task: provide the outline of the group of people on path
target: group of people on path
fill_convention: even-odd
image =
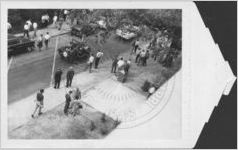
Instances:
[[[82,103],[80,102],[81,96],[81,92],[78,87],[74,90],[69,90],[65,95],[65,103],[63,111],[65,115],[72,114],[72,116],[75,116],[80,114],[80,109],[84,108],[83,107]],[[35,104],[35,108],[32,114],[31,115],[32,118],[35,118],[36,116],[37,111],[39,116],[43,114],[42,110],[44,107],[44,97],[43,92],[44,94],[44,89],[40,89],[38,93],[36,95]]]
[[[87,66],[89,69],[89,73],[93,72],[92,71],[93,63],[95,64],[94,67],[95,69],[99,69],[98,68],[100,61],[100,59],[101,61],[104,54],[102,51],[103,50],[98,50],[95,56],[94,56],[93,52],[92,54],[90,54],[89,60],[88,58]]]
[[[71,104],[71,106],[69,104],[71,101],[71,99],[77,100],[81,99],[81,90],[80,92],[79,88],[75,88],[77,89],[74,92],[74,96],[75,97],[71,98],[71,95],[73,92],[74,91],[70,90],[68,91],[65,97],[66,99],[66,103],[64,109],[64,113],[67,114],[70,107],[74,108],[73,110],[73,114],[76,115],[76,109],[74,105],[77,105],[75,104]],[[38,116],[42,114],[42,109],[44,106],[44,99],[43,92],[44,94],[44,89],[40,89],[40,90],[37,94],[35,102],[36,106],[34,111],[31,116],[32,116],[33,119],[35,116],[35,114],[38,110]],[[62,69],[57,69],[57,70],[54,75],[54,87],[55,89],[59,89],[60,87],[61,78],[63,73]],[[66,88],[71,87],[73,78],[75,73],[75,72],[72,66],[71,66],[67,72],[66,75]]]
[[[59,89],[60,88],[61,78],[63,73],[62,69],[58,68],[54,75],[54,87],[55,89]],[[71,87],[73,78],[75,74],[75,72],[72,66],[71,66],[67,72],[66,75],[66,85],[67,89],[69,87]]]

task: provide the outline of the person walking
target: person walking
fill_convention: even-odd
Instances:
[[[33,119],[34,117],[34,116],[38,109],[38,115],[41,115],[42,113],[42,111],[41,111],[44,106],[44,102],[42,101],[44,101],[44,97],[43,92],[44,94],[44,89],[39,89],[41,90],[37,93],[36,100],[35,101],[36,105],[35,109],[31,116]]]
[[[103,51],[102,53],[99,49],[96,55],[95,62],[95,69],[97,69],[99,64],[99,62],[102,56],[103,56]]]
[[[38,41],[37,45],[39,49],[40,52],[43,45],[43,34],[41,34],[40,37],[39,36],[37,43]]]
[[[24,31],[23,36],[25,37],[26,35],[28,39],[29,37],[29,26],[26,22],[24,26]]]
[[[111,73],[116,73],[117,66],[118,58],[115,56],[112,61],[112,64]]]
[[[33,24],[34,37],[37,37],[37,31],[38,25],[35,21]]]
[[[46,48],[46,51],[48,49],[48,45],[51,35],[50,37],[49,32],[47,32],[44,38],[46,40],[44,40]]]
[[[61,30],[64,20],[62,16],[60,16],[58,24],[58,30]]]
[[[64,109],[64,114],[67,115],[68,115],[68,111],[70,104],[71,100],[71,96],[72,92],[71,90],[67,93],[66,93],[65,97],[66,99]]]
[[[125,68],[124,66],[125,75],[128,75],[129,70],[131,62],[130,58],[129,60],[125,61]]]
[[[89,73],[93,72],[92,71],[92,67],[94,60],[94,55],[92,53],[91,56],[90,55],[88,63],[89,67]]]
[[[55,90],[57,87],[59,90],[60,86],[61,79],[62,73],[63,73],[61,69],[58,69],[55,73],[54,80],[55,78],[55,82],[54,86]]]
[[[72,81],[75,73],[72,66],[68,69],[70,70],[68,71],[66,76],[67,80],[66,83],[66,87],[71,87]]]

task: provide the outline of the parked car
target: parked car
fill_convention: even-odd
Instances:
[[[11,34],[8,34],[8,55],[13,55],[25,52],[30,52],[34,50],[35,46],[35,41],[25,38],[21,37],[17,37]]]
[[[71,28],[71,35],[73,35],[81,38],[83,34],[87,36],[91,35],[95,33],[98,27],[98,25],[93,23],[89,23],[91,24],[80,25],[76,25]]]

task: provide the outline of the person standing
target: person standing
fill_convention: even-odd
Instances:
[[[141,50],[143,51],[140,53],[140,58],[138,64],[139,66],[141,62],[142,66],[145,66],[145,60],[146,54],[145,50]]]
[[[73,69],[73,67],[70,67],[68,72],[67,73],[66,77],[67,79],[66,83],[66,87],[71,87],[72,81],[75,73]]]
[[[137,51],[136,50],[136,54],[135,63],[137,63],[139,61],[140,57],[141,49],[139,47]]]
[[[27,23],[29,27],[28,27],[30,32],[32,24],[32,23],[30,19],[25,22]]]
[[[46,51],[48,49],[48,45],[50,38],[49,32],[47,32],[44,38],[46,40],[44,40],[46,48]]]
[[[53,26],[56,27],[56,25],[58,18],[57,14],[55,14],[53,18]]]
[[[61,69],[58,69],[55,73],[54,80],[55,78],[55,82],[54,86],[55,90],[57,87],[59,90],[60,86],[61,79],[62,73],[63,73]]]
[[[36,34],[37,32],[38,25],[35,21],[33,24],[34,36],[35,37],[38,35]]]
[[[90,55],[88,63],[89,67],[89,73],[93,72],[92,71],[92,67],[94,60],[94,55],[92,53],[91,56]]]
[[[23,36],[25,37],[26,34],[27,38],[29,38],[29,25],[26,23],[25,22],[24,28],[24,32]]]
[[[133,53],[134,52],[135,54],[139,46],[139,40],[137,39],[134,43]]]
[[[34,111],[32,115],[31,116],[33,119],[34,117],[34,116],[37,110],[39,109],[38,114],[39,115],[43,114],[42,113],[42,111],[41,111],[44,106],[43,99],[44,101],[44,95],[43,97],[44,89],[40,89],[40,90],[37,94],[35,102],[36,102],[36,106]]]
[[[39,49],[40,52],[43,45],[43,34],[41,34],[40,37],[39,36],[37,43],[38,41],[37,45]]]
[[[112,64],[111,73],[116,73],[117,66],[118,58],[115,56],[112,61]]]
[[[117,65],[118,71],[122,70],[125,63],[123,59],[123,57],[121,57],[119,61],[118,60]]]
[[[64,109],[64,114],[67,115],[68,115],[68,111],[70,104],[71,100],[71,96],[72,92],[71,90],[67,93],[66,93],[65,97],[66,99]]]
[[[103,55],[103,54],[99,49],[96,55],[95,62],[95,69],[97,69],[99,64],[99,62],[101,58]]]

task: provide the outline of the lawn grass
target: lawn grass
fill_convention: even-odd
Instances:
[[[9,132],[9,138],[12,139],[101,139],[108,135],[112,131],[116,128],[119,122],[114,120],[106,115],[94,109],[90,106],[84,103],[83,108],[80,115],[74,117],[70,115],[66,116],[63,112],[64,104],[58,106],[52,110],[47,112],[38,118],[32,119],[28,122],[20,127],[13,130]]]

